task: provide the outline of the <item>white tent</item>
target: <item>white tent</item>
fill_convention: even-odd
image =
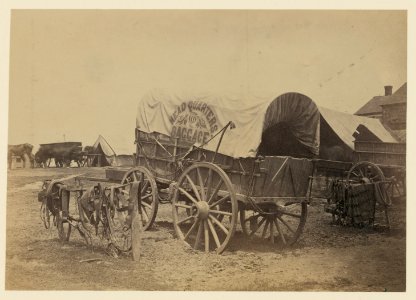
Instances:
[[[94,166],[133,166],[133,156],[126,154],[117,154],[113,148],[103,136],[99,135],[96,141],[93,146],[92,156],[92,160],[91,164]]]

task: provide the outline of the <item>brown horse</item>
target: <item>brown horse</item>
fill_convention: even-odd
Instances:
[[[30,167],[34,167],[34,155],[32,154],[33,146],[33,145],[26,143],[25,144],[13,145],[8,145],[8,165],[9,169],[11,168],[12,158],[14,156],[20,157],[25,163],[24,167],[26,168]]]

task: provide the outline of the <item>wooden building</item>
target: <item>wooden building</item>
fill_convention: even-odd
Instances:
[[[380,119],[383,125],[390,131],[391,131],[400,142],[406,142],[406,122],[407,100],[407,83],[404,83],[399,89],[392,93],[392,86],[385,86],[385,96],[375,96],[357,111],[355,114],[356,115]]]

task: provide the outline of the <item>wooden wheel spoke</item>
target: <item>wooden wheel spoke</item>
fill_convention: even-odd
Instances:
[[[229,233],[229,232],[227,228],[217,219],[214,216],[210,215],[209,214],[209,218],[224,232],[227,236]]]
[[[205,239],[204,237],[205,243],[204,241],[205,247],[205,252],[208,253],[209,251],[209,230],[207,222],[207,220],[204,220],[204,235]]]
[[[207,222],[213,237],[216,244],[217,248],[219,248],[221,244],[219,240],[218,236],[214,227],[210,219],[207,219]]]
[[[145,194],[147,195],[142,196],[141,200],[147,199],[148,198],[152,196],[151,192],[150,194]]]
[[[202,201],[201,198],[201,197],[197,188],[195,184],[192,180],[189,175],[186,175],[186,177],[188,181],[192,188],[192,189],[198,200],[198,201]]]
[[[196,199],[191,196],[188,192],[183,189],[184,188],[179,187],[178,190],[183,193],[186,197],[194,203],[196,204],[199,202]]]
[[[283,233],[282,229],[281,229],[279,224],[277,220],[275,219],[273,219],[273,221],[279,233],[281,239],[284,245],[286,245],[286,240],[283,234]]]
[[[199,241],[203,230],[203,223],[199,220],[198,219],[196,223],[195,221],[196,224],[198,221],[199,224],[199,225],[197,233],[194,244],[194,249],[197,249],[199,245]]]
[[[188,217],[186,217],[186,218],[182,220],[177,222],[176,224],[178,225],[186,222],[194,218],[194,216],[192,215]]]
[[[252,236],[256,233],[261,226],[266,220],[267,219],[263,217],[256,227],[255,230],[252,231],[249,236],[251,237]]]
[[[184,237],[185,241],[188,237],[198,225],[200,223],[198,219],[197,219],[185,235]]]
[[[177,203],[173,204],[177,207],[186,208],[187,209],[191,209],[192,207],[193,206]]]
[[[208,200],[208,201],[206,202],[211,203],[211,201],[215,198],[223,183],[223,182],[220,178],[220,180],[214,189],[214,190],[212,194]]]
[[[301,218],[301,214],[298,214],[294,213],[284,210],[279,210],[279,212],[285,215],[287,215],[295,218],[299,218],[299,219]]]
[[[232,216],[232,213],[223,211],[216,210],[212,210],[210,209],[209,211],[210,213],[223,215]]]
[[[380,178],[380,176],[381,175],[377,174],[373,177],[369,179],[372,181],[373,181]]]
[[[144,221],[148,222],[149,221],[149,217],[146,209],[144,208],[146,207],[143,207],[142,212],[142,217],[143,215],[146,220]]]
[[[257,219],[260,218],[260,214],[255,214],[257,215],[253,215],[247,218],[245,218],[243,222],[245,223],[241,225],[244,225],[248,222],[250,222],[255,219],[256,219],[256,221],[257,223]],[[257,225],[258,227],[258,224]]]
[[[289,230],[291,232],[294,234],[295,234],[295,232],[290,226],[282,217],[278,216],[277,217]]]
[[[205,187],[200,170],[200,168],[195,169],[197,170],[197,175],[200,188],[201,195],[201,199],[202,201],[206,201]]]
[[[270,221],[270,239],[271,243],[274,243],[274,226],[273,221]]]
[[[152,206],[146,202],[142,201],[144,202],[141,202],[141,204],[142,206],[147,208],[151,210],[152,208]]]
[[[206,199],[208,202],[208,197],[211,191],[212,185],[212,171],[213,170],[209,169],[207,177],[205,181],[204,186],[206,185],[207,186]]]
[[[210,208],[214,207],[221,204],[230,197],[230,194],[229,194],[227,195],[226,195],[214,203],[209,205]]]
[[[145,182],[142,188],[141,193],[142,194],[147,190],[150,184],[151,183],[147,180],[145,180]]]
[[[136,173],[134,170],[131,174],[133,178],[132,177],[133,181],[138,181],[138,179],[136,175]]]
[[[264,226],[263,231],[261,237],[264,238],[265,238],[267,231],[269,223],[270,223],[268,219],[266,219],[266,224]]]

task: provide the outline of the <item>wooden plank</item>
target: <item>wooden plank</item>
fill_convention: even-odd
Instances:
[[[132,214],[131,236],[132,240],[132,253],[134,261],[139,261],[141,252],[141,247],[142,233],[143,229],[142,224],[141,200],[141,194],[139,191],[141,190],[142,182],[134,182],[130,191],[130,201],[133,201],[134,206]]]
[[[175,157],[168,157],[170,158],[164,157],[151,156],[145,155],[147,156],[139,154],[137,156],[140,158],[146,158],[150,160],[164,161],[167,162],[174,162],[176,161]]]
[[[159,141],[163,146],[167,147],[175,147],[183,149],[188,149],[193,146],[192,145],[188,145],[177,143],[177,145],[174,144],[176,143],[167,143],[163,141]],[[139,140],[140,143],[146,144],[150,144],[152,145],[157,144],[154,140]]]
[[[107,178],[92,177],[86,176],[80,176],[75,178],[77,179],[75,180],[85,180],[90,181],[107,182],[111,182],[111,180]]]
[[[376,151],[372,151],[361,150],[357,151],[354,152],[361,153],[380,154],[384,154],[399,155],[406,155],[406,152],[388,152]]]

